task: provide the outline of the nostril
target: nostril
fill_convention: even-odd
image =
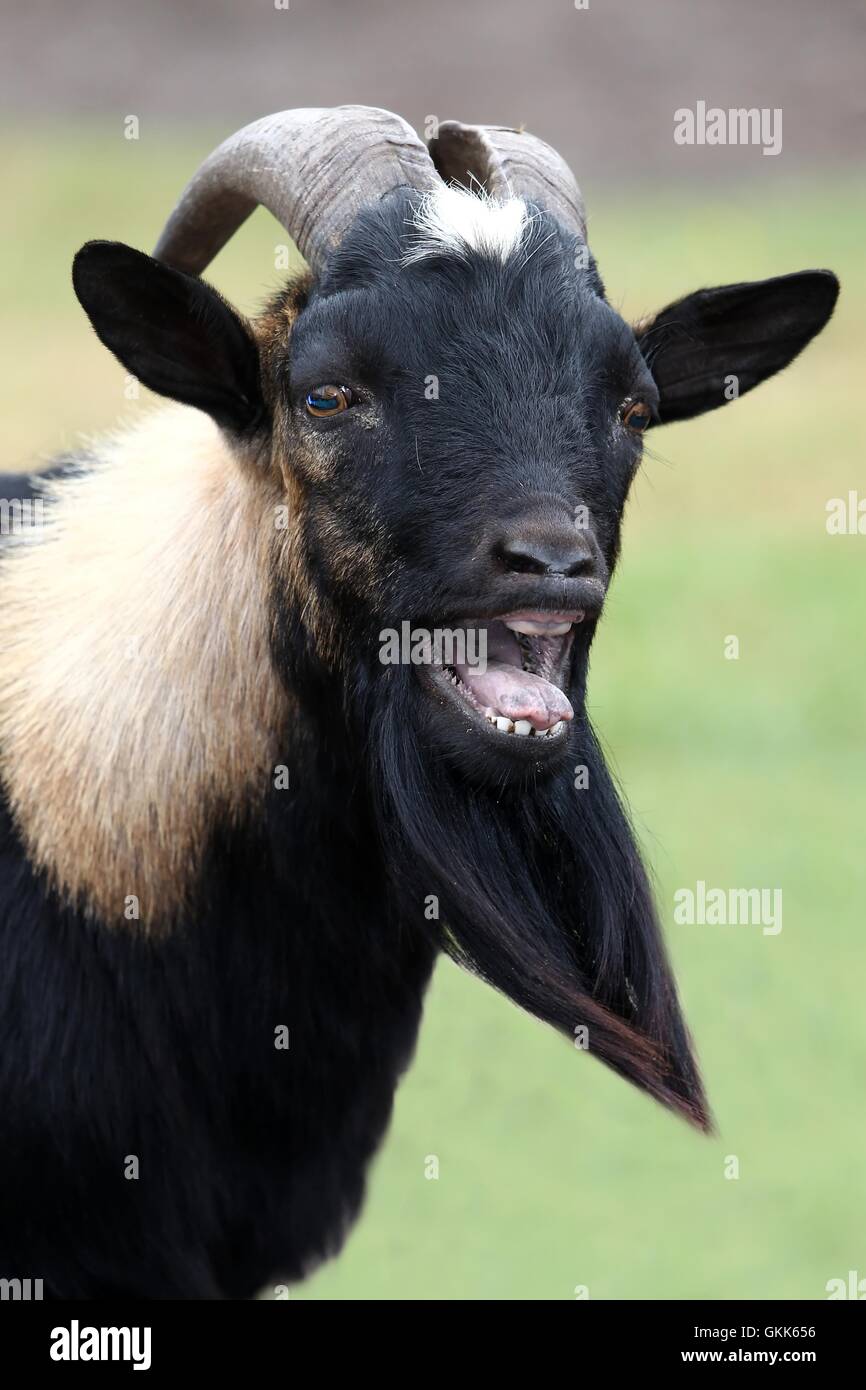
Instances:
[[[507,571],[517,573],[544,574],[549,572],[549,567],[545,559],[533,551],[525,542],[511,540],[498,543],[494,550],[495,555],[503,564]]]
[[[587,541],[571,533],[566,536],[541,538],[513,537],[498,541],[493,549],[495,557],[507,572],[540,575],[560,575],[566,577],[577,577],[589,575],[595,570],[594,557]]]
[[[564,572],[567,577],[576,577],[585,576],[593,573],[595,569],[595,562],[588,551],[582,553],[572,561],[568,568]]]

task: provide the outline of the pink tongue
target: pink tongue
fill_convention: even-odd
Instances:
[[[476,666],[459,666],[455,668],[462,682],[469,688],[479,705],[513,721],[527,720],[538,730],[547,730],[560,720],[572,720],[574,711],[567,697],[557,686],[546,680],[505,662],[490,659],[483,674]]]

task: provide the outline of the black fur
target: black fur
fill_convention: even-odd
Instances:
[[[257,347],[247,325],[214,289],[195,277],[165,265],[121,243],[94,240],[79,250],[73,264],[73,288],[102,342],[149,389],[209,412],[220,425],[242,435],[261,427],[265,416]]]
[[[32,874],[8,814],[0,830],[0,1095],[6,1135],[0,1155],[0,1277],[43,1277],[52,1296],[248,1297],[270,1280],[299,1277],[338,1246],[361,1201],[366,1166],[387,1125],[395,1085],[412,1052],[425,985],[441,949],[567,1035],[587,1024],[590,1053],[702,1128],[710,1120],[638,851],[584,707],[590,646],[618,551],[622,514],[641,444],[621,420],[623,403],[639,398],[662,420],[718,405],[719,371],[742,372],[748,385],[784,364],[830,313],[823,288],[818,312],[802,280],[683,301],[639,340],[606,302],[596,268],[576,269],[571,241],[543,214],[511,261],[444,254],[401,269],[410,205],[400,196],[363,215],[304,303],[291,338],[270,337],[261,350],[261,385],[250,386],[246,328],[195,282],[103,244],[86,249],[75,283],[101,337],[151,386],[203,407],[234,431],[272,421],[272,448],[292,469],[296,566],[290,579],[274,551],[272,660],[300,710],[283,737],[292,790],[266,792],[244,826],[215,824],[188,920],[151,940],[107,929],[58,904]],[[561,749],[491,734],[455,712],[421,670],[380,665],[379,631],[406,621],[431,628],[526,607],[583,609],[566,679],[576,718]],[[589,508],[588,571],[531,573],[503,562],[503,542],[518,532],[562,540],[579,505]],[[303,398],[322,382],[349,387],[353,406],[335,418],[310,419]],[[683,351],[665,331],[676,321],[719,349],[701,361],[683,397]],[[290,1028],[289,1051],[274,1048],[278,1026]],[[139,1179],[124,1177],[126,1155],[139,1157]],[[573,788],[575,765],[589,769],[586,789]]]
[[[0,1065],[4,1142],[0,1149],[0,1278],[43,1277],[46,1298],[247,1298],[276,1279],[295,1281],[340,1245],[362,1202],[365,1169],[387,1126],[396,1082],[411,1057],[435,947],[419,925],[397,922],[382,911],[381,868],[357,803],[342,784],[339,795],[326,783],[318,800],[278,792],[257,826],[216,834],[202,874],[194,919],[161,943],[103,929],[53,905],[28,869],[7,814],[0,820],[0,951],[3,957]],[[289,1028],[289,1050],[276,1049],[276,1028]],[[125,1177],[132,1154],[140,1161],[138,1179]],[[292,779],[307,781],[295,757]]]
[[[0,476],[0,497],[8,501],[19,500],[32,500],[38,497],[38,489],[34,482],[35,474],[13,473]]]
[[[662,424],[689,417],[723,405],[731,396],[726,394],[726,378],[736,374],[739,396],[790,363],[830,319],[840,290],[836,277],[830,271],[816,270],[775,277],[761,282],[725,286],[700,291],[663,309],[637,338],[650,361],[662,398],[660,416]]]

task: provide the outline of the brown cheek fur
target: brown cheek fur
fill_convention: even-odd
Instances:
[[[265,792],[290,704],[270,660],[270,560],[279,490],[233,453],[210,418],[184,406],[157,410],[135,429],[104,444],[97,464],[80,478],[52,484],[48,521],[38,542],[8,554],[0,568],[0,595],[10,632],[0,670],[0,772],[31,859],[68,898],[87,904],[109,923],[136,922],[151,930],[183,909],[215,815],[238,818]]]
[[[327,668],[334,670],[345,660],[339,620],[326,592],[314,580],[305,558],[315,529],[315,551],[323,556],[329,582],[328,586],[371,606],[381,605],[384,536],[377,537],[374,545],[353,533],[350,523],[334,512],[316,508],[310,503],[318,488],[332,476],[337,441],[326,435],[300,429],[286,405],[285,384],[281,377],[288,334],[296,316],[304,306],[309,289],[309,277],[301,279],[276,301],[254,325],[272,417],[272,469],[280,478],[287,506],[288,523],[276,541],[276,581],[300,601],[319,654]]]

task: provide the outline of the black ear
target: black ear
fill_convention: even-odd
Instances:
[[[265,417],[257,345],[247,324],[214,289],[196,277],[166,266],[147,255],[118,242],[92,241],[80,249],[73,262],[73,287],[101,342],[145,385],[156,392],[205,411],[220,425],[238,432],[254,429]]]
[[[840,284],[833,272],[813,269],[766,280],[701,290],[674,302],[636,330],[637,339],[660,392],[659,416],[661,424],[687,418],[723,405],[733,397],[731,377],[736,377],[736,395],[741,395],[787,365],[827,323],[835,305]]]

